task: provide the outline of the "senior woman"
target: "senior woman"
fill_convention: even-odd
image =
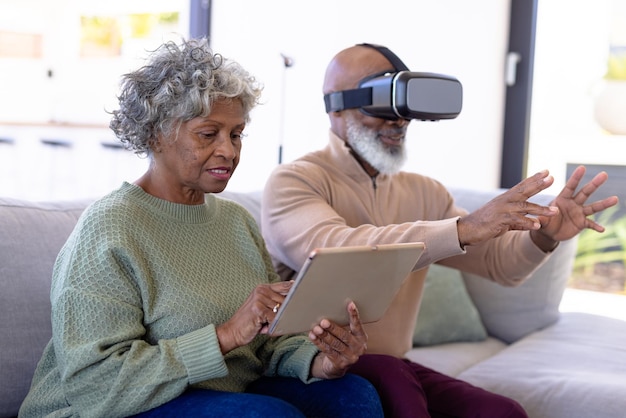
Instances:
[[[353,302],[347,306],[352,320],[347,328],[322,319],[307,335],[268,337],[267,324],[275,315],[273,308],[282,302],[291,284],[278,280],[255,221],[243,207],[212,194],[223,191],[239,162],[243,134],[251,109],[258,103],[262,86],[236,63],[211,52],[206,39],[167,42],[153,52],[146,66],[123,76],[118,110],[112,111],[111,129],[127,147],[150,158],[147,172],[133,183],[127,183],[91,205],[83,214],[55,262],[51,292],[53,335],[40,361],[28,395],[19,413],[23,417],[216,416],[296,416],[371,417],[382,416],[382,408],[374,387],[360,377],[345,372],[365,351],[367,338]]]

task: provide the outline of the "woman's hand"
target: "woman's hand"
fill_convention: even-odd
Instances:
[[[243,346],[249,343],[260,333],[262,334],[267,333],[269,324],[274,318],[278,308],[284,302],[285,297],[292,285],[294,281],[287,281],[268,284],[264,284],[258,285],[248,297],[244,303],[227,322],[216,327],[217,337],[219,341],[222,353],[225,354],[238,347]]]
[[[315,358],[311,368],[311,375],[314,377],[328,379],[337,378],[343,376],[351,365],[355,363],[366,350],[368,336],[364,330],[360,319],[358,310],[354,302],[350,302],[347,307],[350,315],[350,322],[349,326],[342,327],[331,321],[324,319],[309,332],[309,337],[314,344],[320,349],[320,353]]]

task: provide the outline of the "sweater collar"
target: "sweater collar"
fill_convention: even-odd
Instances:
[[[216,211],[217,199],[211,194],[207,194],[205,200],[205,204],[193,205],[188,205],[176,203],[161,199],[147,193],[143,189],[137,185],[126,182],[124,182],[120,190],[151,210],[160,212],[164,215],[184,223],[191,223],[195,224],[208,222]]]
[[[360,181],[367,180],[367,181],[379,183],[388,179],[388,175],[380,173],[372,179],[361,165],[346,142],[329,129],[329,148],[331,159],[336,166],[341,167],[341,170],[350,177]]]

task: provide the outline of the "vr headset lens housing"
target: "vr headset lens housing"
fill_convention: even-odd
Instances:
[[[462,107],[462,87],[459,81],[452,77],[438,74],[403,71],[392,74],[388,74],[373,78],[361,83],[360,88],[372,88],[371,105],[361,106],[361,112],[371,116],[389,119],[395,119],[399,118],[408,119],[435,120],[455,118],[460,112]]]
[[[440,74],[420,72],[400,71],[393,73],[388,73],[363,80],[357,89],[336,92],[325,95],[326,111],[329,112],[352,108],[359,108],[365,114],[375,117],[394,120],[400,118],[407,119],[430,120],[452,119],[459,115],[462,108],[462,85],[456,78]]]

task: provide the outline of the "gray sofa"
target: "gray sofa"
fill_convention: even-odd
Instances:
[[[415,347],[406,354],[409,358],[492,391],[517,399],[533,418],[626,417],[626,322],[583,313],[559,313],[558,306],[571,269],[576,244],[573,240],[561,244],[549,261],[539,268],[527,282],[516,288],[504,288],[486,280],[457,272],[433,269],[429,273],[422,309],[414,337]],[[51,334],[49,290],[52,265],[59,250],[88,201],[34,203],[0,197],[0,417],[15,417],[20,404],[28,390],[35,366]],[[497,191],[480,191],[459,189],[452,191],[459,204],[472,210],[493,197]],[[258,219],[261,209],[260,192],[242,194],[223,192],[224,197],[239,201]],[[539,197],[546,203],[549,197]]]

